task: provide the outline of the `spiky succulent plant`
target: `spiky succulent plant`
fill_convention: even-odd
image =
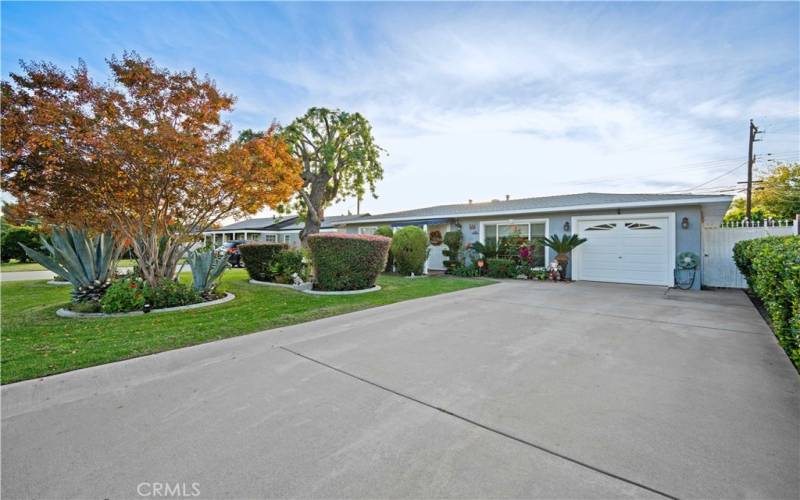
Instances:
[[[30,258],[69,282],[73,285],[73,302],[99,301],[113,278],[122,249],[110,231],[91,238],[86,230],[68,227],[53,229],[50,243],[42,236],[43,246],[49,251],[50,256],[20,244]]]
[[[192,287],[203,295],[207,295],[213,293],[217,281],[221,276],[229,264],[226,254],[215,256],[213,249],[204,252],[198,251],[190,252],[187,256],[187,263],[190,265],[193,278]]]

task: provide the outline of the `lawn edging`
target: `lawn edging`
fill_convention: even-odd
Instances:
[[[119,313],[81,313],[62,308],[58,309],[56,313],[59,317],[72,319],[81,318],[107,318],[118,317],[137,316],[147,314],[172,312],[177,311],[202,308],[223,304],[235,299],[235,295],[231,293],[226,293],[224,297],[212,301],[202,302],[181,306],[157,309],[153,309],[148,313],[141,311],[135,311]]]
[[[276,283],[256,280],[250,279],[248,283],[261,286],[268,286],[281,288],[290,289],[297,291],[302,291],[311,287],[313,283],[304,283],[300,285],[286,284]]]
[[[379,291],[381,290],[381,285],[376,285],[370,288],[357,290],[328,291],[315,290],[311,289],[306,289],[300,290],[301,292],[312,295],[328,296],[345,295],[355,295]]]

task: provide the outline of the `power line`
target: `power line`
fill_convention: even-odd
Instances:
[[[746,161],[741,163],[732,169],[722,174],[691,188],[686,189],[682,190],[669,192],[670,193],[677,193],[696,190],[726,176],[731,174],[740,168],[744,166],[747,162]]]

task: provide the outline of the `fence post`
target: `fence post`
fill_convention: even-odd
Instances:
[[[798,235],[800,235],[800,213],[798,213],[795,218],[794,225],[795,233]]]

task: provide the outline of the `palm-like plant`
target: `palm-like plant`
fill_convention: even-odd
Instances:
[[[478,258],[486,259],[493,258],[497,257],[498,253],[498,248],[496,239],[488,239],[483,243],[479,242],[475,242],[471,244],[471,249],[481,257]]]
[[[565,271],[569,260],[569,254],[573,249],[587,241],[587,238],[582,238],[575,234],[570,235],[564,234],[560,236],[553,234],[550,238],[545,237],[542,241],[544,245],[552,249],[556,252],[556,259],[561,266],[563,271]]]
[[[214,289],[218,280],[229,265],[229,262],[226,255],[215,256],[213,249],[203,252],[196,251],[190,252],[187,256],[187,261],[190,265],[193,278],[192,287],[203,295],[209,295]]]
[[[100,301],[116,271],[116,266],[123,247],[117,244],[115,237],[109,232],[91,238],[85,229],[68,228],[53,228],[50,243],[42,236],[42,244],[49,252],[50,256],[20,244],[30,258],[69,282],[73,285],[73,302]]]

